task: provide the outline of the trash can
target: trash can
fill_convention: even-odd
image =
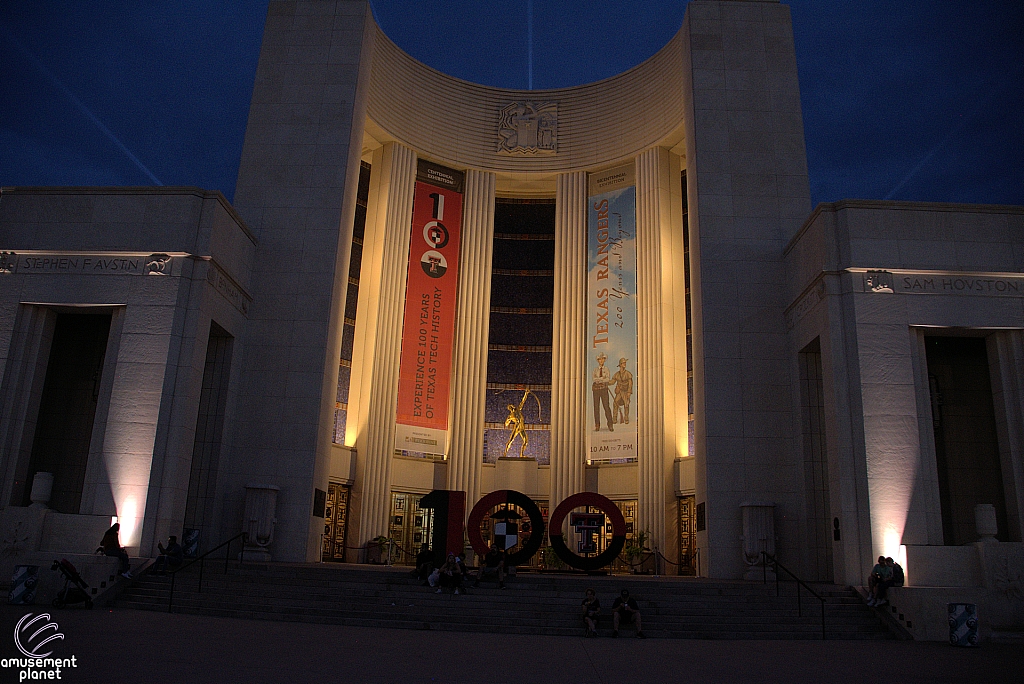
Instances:
[[[976,604],[964,603],[952,603],[947,604],[950,644],[956,646],[975,647],[979,644],[977,608]]]
[[[15,565],[9,597],[9,603],[19,605],[28,605],[34,603],[37,587],[39,566],[31,565]]]

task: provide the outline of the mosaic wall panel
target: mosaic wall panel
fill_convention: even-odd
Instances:
[[[493,463],[504,454],[511,430],[504,427],[509,404],[518,405],[527,386],[550,388],[552,368],[552,326],[555,206],[552,200],[498,200],[495,209],[495,238],[493,244],[493,264],[487,376],[488,387],[485,407],[484,462]],[[550,389],[536,389],[523,406],[523,420],[528,427],[525,456],[547,465],[550,460]],[[509,451],[509,456],[520,456],[521,439],[517,437]]]
[[[336,401],[342,403],[347,403],[349,392],[349,381],[351,373],[351,367],[348,365],[344,365],[339,368],[339,384],[336,397]]]
[[[489,389],[487,393],[485,413],[485,423],[504,423],[508,415],[508,404],[518,405],[523,395],[523,389],[498,390]],[[523,409],[524,418],[527,425],[549,424],[551,419],[551,392],[547,390],[530,390],[536,399],[532,396],[528,397]],[[538,410],[538,401],[540,405]]]
[[[552,338],[552,314],[518,314],[490,312],[489,341],[493,343],[511,344],[551,346]]]
[[[347,415],[347,409],[336,409],[335,414],[334,429],[333,433],[334,435],[333,442],[337,444],[343,444],[345,435]]]
[[[525,458],[535,458],[540,465],[548,465],[550,461],[550,430],[527,430],[528,443],[524,454]],[[496,463],[499,457],[503,456],[510,432],[509,430],[488,428],[484,432],[484,463]],[[518,457],[520,453],[520,438],[517,437],[509,451],[509,457]]]
[[[341,357],[342,359],[350,361],[352,360],[355,330],[354,325],[345,324],[343,327]]]
[[[554,240],[518,239],[503,239],[496,237],[494,241],[492,269],[538,270],[552,270],[554,262]]]
[[[356,316],[356,308],[358,300],[359,289],[357,285],[350,283],[346,295],[346,301],[345,318],[352,320],[354,320]]]
[[[362,237],[354,237],[351,249],[351,255],[349,273],[349,279],[359,280],[361,269],[362,245]],[[365,221],[365,208],[361,207],[356,208],[361,210],[362,220]],[[357,222],[361,215],[357,213]]]
[[[503,308],[530,308],[551,309],[553,305],[553,277],[523,276],[500,275],[492,274],[491,306]]]
[[[359,293],[358,282],[360,273],[362,250],[362,241],[364,236],[370,176],[370,165],[361,161],[356,211],[353,228],[353,237],[349,267],[349,281],[346,293],[346,304],[344,318],[351,322],[355,319]],[[340,444],[344,442],[349,384],[355,330],[353,324],[345,323],[342,332],[342,342],[335,415],[333,441]]]
[[[494,227],[496,235],[513,234],[530,236],[539,235],[549,236],[552,242],[554,238],[555,205],[553,200],[522,200],[503,198],[498,198],[495,208],[495,216]]]
[[[536,353],[522,352],[512,352],[491,350],[488,355],[487,383],[516,384],[534,384],[551,385],[551,352]]]

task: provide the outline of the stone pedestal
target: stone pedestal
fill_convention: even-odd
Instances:
[[[259,562],[268,562],[272,559],[268,549],[273,540],[274,526],[276,522],[276,503],[279,487],[273,485],[255,484],[245,485],[246,495],[243,529],[245,533],[244,544],[244,560]]]
[[[979,537],[979,542],[997,542],[996,535],[998,531],[997,517],[995,508],[993,504],[977,504],[974,508],[975,519],[976,523],[976,531]]]
[[[743,532],[742,541],[743,558],[748,567],[744,580],[762,580],[764,576],[762,551],[771,555],[775,555],[774,508],[775,504],[771,502],[741,502]],[[770,579],[774,580],[774,573],[770,570],[766,571]]]
[[[538,476],[538,465],[536,460],[532,458],[502,457],[497,460],[494,478],[494,490],[508,489],[518,491],[532,497],[539,497]]]
[[[37,472],[34,477],[30,494],[31,506],[38,508],[45,508],[51,499],[54,477],[52,473],[46,472]]]

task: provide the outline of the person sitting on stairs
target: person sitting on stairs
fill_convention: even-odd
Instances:
[[[629,594],[628,589],[622,589],[619,597],[616,598],[612,606],[613,624],[613,637],[618,637],[620,624],[627,624],[631,623],[635,626],[637,638],[646,638],[642,630],[641,615],[637,603]]]

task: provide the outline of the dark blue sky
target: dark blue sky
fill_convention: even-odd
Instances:
[[[220,190],[232,198],[267,2],[100,0],[89,2],[36,0],[0,3],[0,185],[191,185]],[[813,202],[858,198],[1024,204],[1024,2],[791,0]],[[589,82],[621,72],[655,53],[679,29],[686,3],[682,0],[623,2],[533,0],[533,87],[546,88]],[[476,1],[374,0],[375,16],[388,35],[416,58],[463,79],[522,89],[528,86],[528,0],[497,3]]]

